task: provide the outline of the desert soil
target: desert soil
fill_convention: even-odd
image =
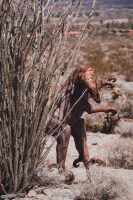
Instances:
[[[22,200],[38,199],[43,200],[73,200],[78,196],[80,196],[84,187],[85,184],[86,186],[88,179],[87,181],[86,171],[82,162],[78,168],[74,168],[72,165],[73,161],[77,158],[78,155],[74,144],[73,138],[71,136],[67,157],[66,164],[67,168],[73,172],[75,176],[75,180],[73,184],[72,185],[68,185],[64,183],[64,179],[63,175],[59,175],[58,171],[56,168],[52,168],[48,170],[47,166],[41,171],[40,172],[42,180],[44,180],[44,185],[39,187],[35,187],[23,198],[19,198]],[[98,133],[96,134],[87,132],[87,137],[88,145],[89,147],[90,157],[95,156],[99,156],[103,158],[106,158],[106,151],[111,144],[115,141],[120,139],[120,135],[116,135],[110,134],[110,135]],[[126,199],[121,196],[121,200],[132,200],[133,194],[133,171],[131,170],[119,169],[114,169],[110,167],[102,167],[94,166],[97,167],[99,173],[106,172],[106,174],[116,177],[117,177],[122,181],[120,182],[124,182],[126,187],[128,187],[130,194],[131,198]],[[56,162],[56,152],[55,150],[56,144],[54,144],[45,162],[48,165]],[[50,139],[49,144],[54,139]],[[93,177],[90,178],[93,180]]]

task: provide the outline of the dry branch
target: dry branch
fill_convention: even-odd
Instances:
[[[82,0],[76,0],[70,1],[63,9],[59,17],[56,17],[57,13],[60,11],[58,1],[49,0],[47,1],[5,0],[0,1],[0,88],[0,169],[0,193],[8,193],[22,191],[31,183],[36,172],[38,164],[42,156],[42,153],[47,139],[46,131],[48,123],[52,116],[59,97],[60,76],[63,70],[65,72],[66,67],[72,67],[75,63],[76,56],[81,43],[88,35],[90,29],[87,29],[89,23],[88,19],[84,26],[82,33],[78,39],[74,41],[72,45],[68,45],[69,36],[68,33],[75,21],[74,12],[79,10]],[[52,98],[49,97],[50,88],[53,82],[57,88]],[[93,1],[93,5],[89,17],[90,17],[94,8],[95,1]]]

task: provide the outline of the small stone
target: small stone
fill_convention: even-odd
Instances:
[[[42,194],[47,195],[44,189],[42,192]]]
[[[5,195],[1,195],[0,198],[1,199],[12,199],[16,197],[18,195],[14,194],[9,194]]]
[[[98,143],[92,143],[92,145],[98,145]]]
[[[36,197],[37,199],[42,200],[48,200],[48,196],[47,198],[46,195],[42,194],[38,194]]]
[[[36,197],[37,193],[33,190],[30,190],[28,194],[27,195],[29,198],[34,197]]]
[[[43,193],[44,187],[36,187],[38,188],[34,188],[35,192],[38,194]]]

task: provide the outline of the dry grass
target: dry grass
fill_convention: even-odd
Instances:
[[[121,180],[117,178],[110,174],[108,174],[103,171],[101,171],[101,169],[96,167],[92,167],[94,168],[90,169],[90,174],[92,178],[91,182],[88,181],[85,187],[84,187],[83,191],[81,195],[75,198],[75,200],[131,200],[127,185]]]
[[[96,120],[93,119],[92,121],[92,118],[86,117],[86,130],[89,131],[96,133],[102,130],[102,123],[100,123]]]
[[[114,130],[117,125],[117,124],[119,120],[120,119],[116,116],[117,117],[113,116],[109,115],[111,114],[105,114],[101,113],[103,114],[98,114],[92,117],[91,115],[91,118],[87,117],[86,118],[86,130],[89,131],[93,132],[95,133],[100,132],[104,133],[109,134],[113,133]]]
[[[120,138],[120,140],[119,141],[114,143],[114,145],[109,147],[107,153],[108,153],[108,157],[109,165],[110,165],[116,168],[133,169],[133,140],[129,138]]]
[[[125,103],[125,105],[121,108],[121,112],[124,118],[133,118],[133,105],[131,101],[129,100],[128,99]]]
[[[126,75],[126,80],[128,81],[132,81],[133,79],[132,67],[133,65],[132,59],[133,55],[133,50],[132,52],[133,46],[133,37],[121,36],[111,35],[110,37],[108,34],[101,36],[97,35],[88,40],[88,42],[84,43],[81,49],[82,51],[83,59],[82,57],[83,62],[80,61],[82,60],[78,60],[79,65],[83,64],[87,64],[93,66],[95,66],[96,72],[101,75],[110,73],[114,72],[118,72]]]
[[[20,191],[24,191],[27,187],[32,186],[32,182],[37,172],[37,167],[43,159],[45,159],[48,151],[52,145],[44,152],[45,145],[48,138],[46,133],[48,125],[55,111],[60,94],[58,86],[62,72],[65,73],[66,68],[69,68],[74,65],[78,49],[81,43],[88,35],[89,29],[85,29],[88,27],[88,18],[84,24],[83,24],[82,33],[73,44],[68,46],[68,35],[67,33],[75,21],[73,14],[80,6],[83,1],[80,0],[68,2],[68,6],[63,10],[62,14],[58,19],[54,17],[56,11],[54,10],[57,6],[58,2],[54,1],[33,1],[31,5],[31,1],[6,1],[2,0],[0,3],[0,45],[1,49],[0,56],[0,193],[15,193]],[[52,84],[55,88],[52,95],[50,95]],[[48,133],[51,135],[53,130]],[[93,0],[93,7],[95,2]]]
[[[128,128],[126,132],[121,133],[121,137],[124,138],[133,138],[133,130],[130,126],[130,128]]]

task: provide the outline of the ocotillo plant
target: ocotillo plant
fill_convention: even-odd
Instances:
[[[38,164],[43,157],[43,152],[47,136],[46,131],[47,125],[54,111],[54,106],[58,98],[57,92],[58,94],[59,82],[61,73],[65,71],[67,67],[74,66],[77,52],[81,43],[86,37],[90,29],[88,18],[84,25],[79,38],[75,39],[71,45],[68,45],[69,35],[69,31],[74,23],[82,1],[80,0],[74,0],[70,1],[64,6],[60,5],[60,1],[47,0],[47,1],[39,0],[41,1],[2,0],[0,4],[0,193],[8,193],[22,191],[30,184],[36,172]],[[53,83],[57,86],[53,96],[50,99],[49,94],[50,88]],[[92,13],[95,1],[93,1],[93,5],[90,14],[89,18]]]

